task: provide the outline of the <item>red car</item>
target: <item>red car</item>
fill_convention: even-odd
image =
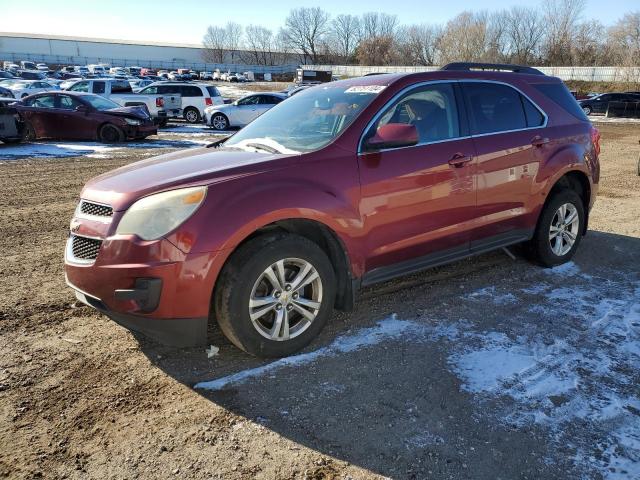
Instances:
[[[115,143],[130,139],[141,139],[157,134],[157,127],[144,107],[123,107],[108,99],[94,94],[64,91],[48,92],[29,96],[15,105],[25,123],[25,135],[27,140],[46,138],[70,140],[97,140],[107,143]]]
[[[215,320],[232,343],[251,354],[270,357],[288,355],[306,346],[320,331],[334,308],[351,309],[360,287],[505,246],[525,243],[530,257],[547,268],[570,260],[587,230],[588,214],[596,196],[599,177],[599,136],[562,82],[527,67],[499,66],[513,71],[476,71],[476,64],[453,64],[437,72],[381,75],[339,81],[310,88],[284,101],[223,142],[201,149],[176,152],[132,164],[94,178],[83,188],[66,249],[66,279],[80,299],[124,325],[174,345],[205,344],[208,321]]]

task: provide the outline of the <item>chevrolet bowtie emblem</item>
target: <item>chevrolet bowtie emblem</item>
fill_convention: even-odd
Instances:
[[[72,233],[75,233],[79,231],[81,225],[80,222],[73,220],[72,220],[70,224],[70,229]]]

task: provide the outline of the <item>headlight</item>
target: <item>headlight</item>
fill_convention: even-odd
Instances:
[[[192,187],[159,193],[142,198],[133,204],[126,212],[118,224],[116,234],[135,234],[144,240],[155,240],[172,231],[188,219],[199,207],[205,199],[207,187]]]
[[[127,124],[132,125],[141,125],[142,122],[140,120],[128,118],[125,117],[125,120]]]

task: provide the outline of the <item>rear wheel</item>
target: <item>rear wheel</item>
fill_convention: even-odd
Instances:
[[[106,124],[100,127],[98,135],[99,140],[104,143],[118,143],[124,141],[124,133],[120,128],[115,125],[111,124]]]
[[[235,252],[223,269],[216,288],[214,310],[223,333],[239,348],[253,355],[264,357],[280,357],[293,354],[308,345],[321,331],[332,311],[335,297],[335,274],[327,256],[317,245],[306,238],[295,235],[271,235],[257,238],[246,243]]]
[[[589,116],[592,112],[592,108],[589,106],[585,106],[581,108],[585,114],[585,115]]]
[[[551,267],[568,262],[574,256],[582,237],[582,233],[585,220],[584,206],[581,198],[574,190],[566,189],[556,192],[543,209],[533,238],[529,243],[529,256],[534,260],[544,266]]]
[[[201,122],[201,117],[199,112],[196,108],[190,107],[186,109],[185,110],[183,114],[185,120],[189,123],[197,123]]]

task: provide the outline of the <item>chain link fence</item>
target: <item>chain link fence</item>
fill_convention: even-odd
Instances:
[[[556,76],[564,81],[619,82],[640,83],[640,67],[615,67],[611,66],[595,67],[535,67],[547,75]],[[305,65],[304,68],[315,70],[331,70],[334,75],[352,77],[362,76],[369,73],[395,73],[426,72],[438,70],[440,66],[370,66],[348,65]]]

